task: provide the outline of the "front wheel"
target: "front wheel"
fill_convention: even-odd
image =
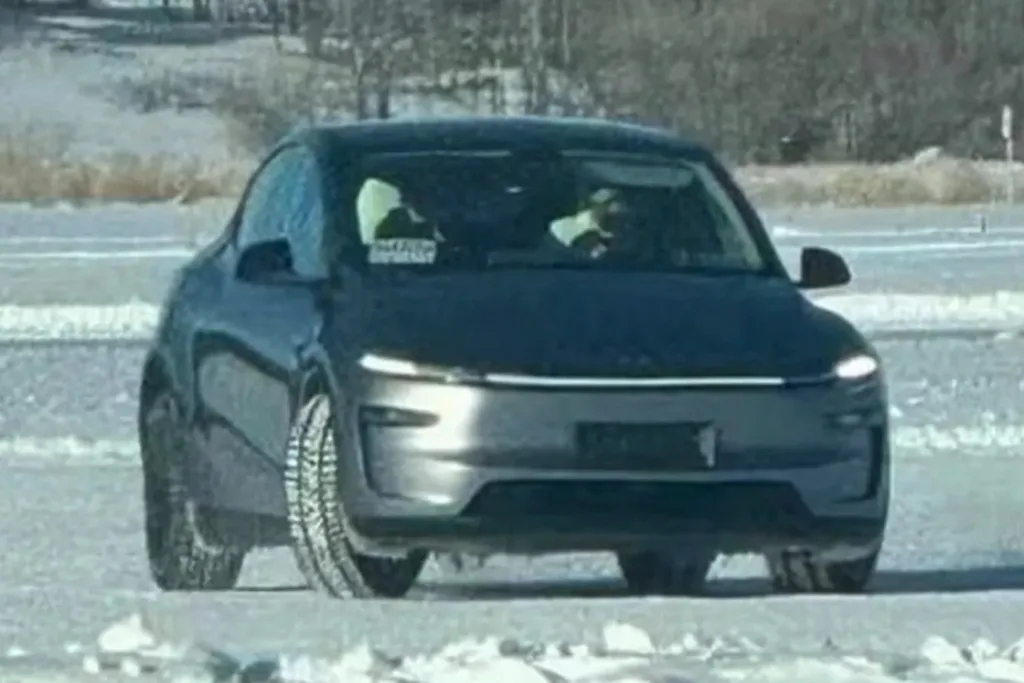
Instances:
[[[309,400],[301,409],[290,433],[285,479],[289,526],[297,564],[311,587],[337,598],[399,598],[405,596],[415,583],[428,557],[425,551],[414,551],[400,558],[370,556],[357,552],[350,542],[351,528],[344,511],[339,492],[339,456],[336,450],[332,403],[328,395],[318,394]]]
[[[152,401],[143,416],[140,436],[143,459],[145,525],[146,550],[151,574],[158,587],[166,591],[230,590],[236,585],[246,554],[244,549],[234,547],[211,536],[207,531],[199,509],[190,496],[185,475],[188,455],[188,442],[180,416],[178,404],[171,392],[163,392]]]

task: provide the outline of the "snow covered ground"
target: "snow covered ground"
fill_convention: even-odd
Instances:
[[[469,683],[496,681],[522,683],[588,682],[599,683],[688,683],[722,681],[818,683],[842,680],[869,683],[901,681],[1024,681],[1024,642],[1002,648],[983,638],[961,646],[937,636],[928,637],[915,652],[850,653],[827,641],[823,653],[768,653],[760,644],[741,636],[713,637],[687,631],[672,643],[658,643],[639,627],[618,621],[607,622],[589,641],[547,643],[489,636],[455,641],[433,652],[399,656],[376,649],[367,641],[332,658],[290,654],[271,656],[242,655],[196,642],[166,640],[153,632],[137,612],[109,626],[88,648],[74,642],[65,646],[62,671],[56,658],[48,659],[49,670],[40,671],[34,655],[19,648],[7,656],[20,681],[70,680],[70,665],[77,665],[84,674],[108,680],[130,680],[148,674],[190,681],[204,680],[365,682],[370,681]]]
[[[896,460],[894,508],[874,594],[864,597],[772,597],[758,558],[734,557],[716,566],[709,596],[698,600],[626,598],[608,556],[582,555],[526,560],[503,558],[467,574],[451,575],[432,565],[409,601],[339,603],[306,591],[287,551],[257,553],[247,565],[241,590],[226,594],[172,595],[157,593],[148,579],[142,554],[140,486],[133,439],[134,398],[144,340],[173,268],[220,225],[231,205],[223,202],[195,207],[1,208],[0,218],[0,485],[0,653],[0,680],[35,681],[119,680],[152,674],[173,680],[229,680],[224,672],[249,667],[245,680],[258,680],[274,663],[287,680],[516,681],[896,681],[1024,681],[1016,640],[1024,634],[1024,503],[1019,487],[1024,424],[1018,409],[1024,348],[1024,289],[1016,281],[1024,244],[1024,212],[991,214],[983,234],[971,212],[888,211],[774,212],[765,216],[790,264],[803,244],[833,245],[849,257],[856,276],[852,287],[819,297],[869,330],[890,368]],[[125,617],[139,613],[155,635],[146,636]],[[134,638],[142,652],[103,653]]]

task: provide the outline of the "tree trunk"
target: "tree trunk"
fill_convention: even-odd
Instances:
[[[549,98],[545,49],[543,27],[543,18],[544,0],[528,0],[527,17],[528,48],[524,59],[524,79],[527,91],[527,113],[534,114],[548,114]]]

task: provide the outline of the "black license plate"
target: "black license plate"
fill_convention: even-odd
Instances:
[[[577,425],[576,436],[577,451],[588,464],[597,467],[634,469],[641,468],[676,470],[705,469],[714,466],[717,453],[717,435],[712,425],[705,422],[675,422],[671,423],[585,423]]]

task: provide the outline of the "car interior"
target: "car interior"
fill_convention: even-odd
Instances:
[[[422,158],[381,164],[360,184],[354,203],[360,238],[364,246],[390,239],[433,240],[445,244],[439,252],[469,264],[487,265],[494,256],[516,251],[520,257],[538,254],[569,256],[583,244],[587,255],[604,253],[593,246],[608,245],[640,264],[758,267],[760,255],[737,235],[745,226],[726,214],[719,202],[689,170],[649,166],[641,172],[628,172],[628,164],[568,160],[558,164],[452,155],[430,160],[428,172]]]

